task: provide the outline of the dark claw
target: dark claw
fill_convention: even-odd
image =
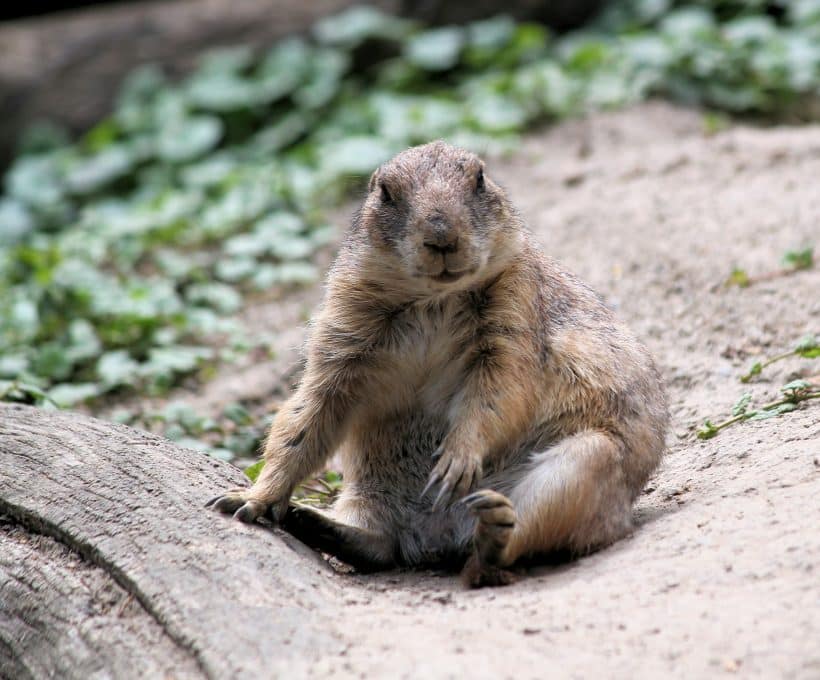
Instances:
[[[441,481],[441,477],[436,472],[432,472],[430,477],[426,485],[421,492],[419,496],[419,500],[422,500],[433,487],[440,481]]]
[[[208,500],[204,506],[205,508],[209,508],[215,504],[221,497],[222,499],[222,495],[221,494],[211,498],[209,501]]]
[[[234,513],[233,518],[245,523],[254,523],[259,514],[258,509],[253,506],[250,502],[246,502]]]
[[[240,498],[235,498],[228,495],[224,495],[217,498],[212,507],[215,510],[224,513],[229,514],[233,513],[246,502]]]
[[[279,510],[276,504],[272,504],[266,509],[268,510],[264,513],[267,518],[276,524],[281,524],[282,519],[279,515]],[[285,515],[289,510],[286,508],[284,512],[281,514]]]
[[[451,495],[452,489],[449,483],[445,481],[440,490],[432,506],[432,511],[437,511],[441,507],[446,506]]]
[[[462,499],[461,502],[468,506],[472,510],[482,510],[500,506],[505,504],[504,502],[500,502],[498,497],[495,494],[487,493],[487,490],[479,490]]]
[[[444,452],[444,445],[442,444],[434,451],[431,457],[434,462],[439,460],[442,456]]]
[[[484,491],[480,490],[473,493],[462,498],[458,501],[466,505],[471,506],[473,502],[478,500],[484,496],[483,492]]]

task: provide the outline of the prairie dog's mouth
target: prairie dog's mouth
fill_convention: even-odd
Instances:
[[[450,271],[445,268],[442,272],[436,275],[430,275],[431,279],[437,282],[447,283],[456,281],[472,271],[470,270]]]

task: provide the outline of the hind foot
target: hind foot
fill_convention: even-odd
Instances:
[[[516,577],[511,571],[494,566],[482,563],[474,552],[465,564],[461,572],[461,579],[465,586],[472,588],[491,587],[509,585],[516,581]]]
[[[505,552],[515,526],[515,512],[509,499],[496,491],[484,489],[467,496],[462,502],[471,510],[478,520],[473,539],[473,553],[466,563],[462,573],[463,582],[472,587],[507,585],[515,581],[512,573],[504,569],[508,564]]]

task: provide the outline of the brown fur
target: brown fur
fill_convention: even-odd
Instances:
[[[312,321],[305,374],[296,392],[277,415],[267,440],[264,469],[252,488],[232,491],[214,500],[214,507],[249,522],[267,513],[314,547],[345,556],[362,568],[468,560],[464,578],[473,586],[508,583],[507,568],[521,558],[559,550],[584,553],[615,541],[631,529],[631,504],[661,459],[668,417],[663,390],[651,357],[590,289],[541,253],[501,188],[483,175],[483,162],[471,153],[437,142],[405,151],[373,173],[367,197],[329,274],[325,302]],[[345,489],[328,515],[288,507],[292,490],[338,450],[342,455]]]

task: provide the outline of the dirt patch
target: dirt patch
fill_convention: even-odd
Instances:
[[[567,564],[530,570],[515,586],[495,591],[464,591],[453,577],[413,573],[340,577],[348,595],[338,615],[347,619],[342,652],[328,650],[316,668],[317,677],[492,677],[496,678],[710,676],[820,678],[820,518],[820,405],[812,404],[782,418],[741,424],[706,442],[695,439],[694,430],[705,418],[726,414],[746,388],[758,399],[776,398],[779,385],[818,364],[791,360],[771,367],[758,382],[744,387],[737,379],[757,353],[778,353],[807,333],[820,333],[820,270],[816,269],[740,289],[722,285],[734,265],[755,273],[775,269],[784,251],[820,242],[820,126],[760,129],[738,125],[713,136],[704,135],[701,114],[651,102],[625,112],[592,116],[528,136],[516,157],[490,164],[547,251],[592,284],[645,341],[657,357],[668,384],[673,419],[666,462],[647,488],[636,510],[640,526],[633,536],[593,556]],[[256,305],[245,313],[254,326],[278,333],[282,350],[272,363],[233,368],[201,391],[197,405],[213,407],[241,396],[260,398],[274,394],[294,364],[306,314],[322,295],[318,287],[280,304]]]

